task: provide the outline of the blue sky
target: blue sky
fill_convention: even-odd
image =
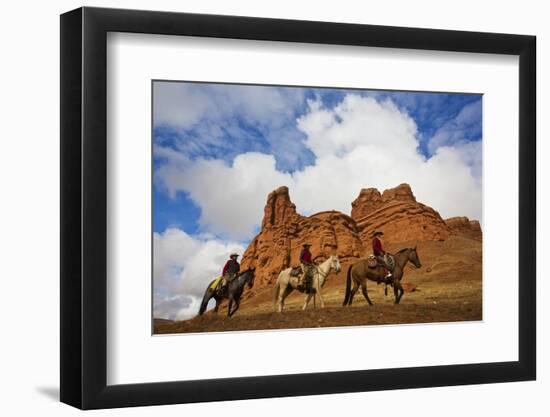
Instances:
[[[327,108],[334,108],[349,94],[374,97],[377,101],[392,100],[400,110],[407,113],[416,123],[419,153],[429,158],[437,148],[430,149],[429,142],[442,128],[447,132],[458,132],[461,141],[480,141],[482,132],[481,107],[481,95],[472,94],[409,92],[317,88],[283,87],[167,82],[156,81],[155,85],[162,84],[165,89],[181,88],[185,84],[186,91],[182,95],[181,100],[208,97],[217,102],[207,104],[199,115],[191,121],[183,123],[174,122],[174,118],[161,117],[159,107],[166,106],[160,93],[155,96],[153,139],[155,145],[174,150],[191,161],[198,159],[222,160],[229,165],[237,155],[247,152],[258,152],[274,155],[278,170],[293,173],[315,163],[315,155],[305,144],[306,135],[296,127],[296,119],[308,112],[308,100],[318,100]],[[184,190],[170,196],[162,185],[156,182],[154,188],[154,231],[161,232],[171,226],[176,226],[192,234],[199,233],[200,208]],[[251,113],[247,106],[231,96],[240,94],[244,90],[261,89],[261,95],[277,97],[281,102],[265,112]],[[467,106],[474,107],[474,116],[465,121],[456,119]],[[155,171],[165,161],[155,153],[154,162]],[[181,112],[193,106],[193,102],[181,103]],[[250,106],[254,106],[257,96],[252,95]],[[227,107],[220,113],[219,107]]]

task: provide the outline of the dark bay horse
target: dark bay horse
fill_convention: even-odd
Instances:
[[[385,277],[385,268],[380,265],[374,268],[369,268],[366,259],[362,259],[353,264],[348,268],[347,275],[345,296],[343,306],[352,305],[353,298],[355,294],[360,287],[365,298],[370,305],[373,304],[368,295],[367,286],[367,281],[369,280],[393,285],[395,300],[395,304],[399,304],[404,291],[401,282],[404,272],[405,265],[410,261],[419,269],[421,265],[416,248],[406,248],[401,250],[394,255],[395,265],[392,275],[394,276],[388,280]]]
[[[215,299],[216,303],[214,311],[218,312],[220,302],[226,298],[229,300],[228,309],[228,316],[230,317],[239,309],[240,301],[245,286],[247,283],[249,288],[252,288],[254,284],[255,272],[255,268],[250,268],[240,273],[234,280],[233,280],[227,284],[227,290],[222,293],[220,284],[213,290],[211,287],[215,280],[211,281],[208,285],[203,297],[199,311],[199,315],[202,315],[206,310],[208,303],[212,297]]]

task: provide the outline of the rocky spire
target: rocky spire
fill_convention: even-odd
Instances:
[[[388,204],[394,202],[407,202],[416,203],[416,199],[409,184],[403,183],[394,188],[387,189],[382,194],[377,188],[369,188],[361,189],[359,195],[352,203],[351,217],[355,220],[361,219]]]
[[[288,186],[281,186],[268,195],[266,204],[264,210],[264,217],[262,223],[262,229],[268,227],[280,225],[286,223],[291,219],[294,219],[298,216],[296,212],[296,207],[290,199]]]
[[[387,203],[393,201],[412,202],[416,202],[416,199],[413,193],[409,184],[403,183],[396,187],[385,190],[382,195],[382,200]]]

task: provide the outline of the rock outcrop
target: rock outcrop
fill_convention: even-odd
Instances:
[[[266,228],[275,227],[280,225],[293,223],[301,220],[303,218],[296,211],[296,206],[291,202],[288,187],[282,186],[272,192],[268,196],[264,211],[264,217],[262,223],[262,230]]]
[[[334,211],[321,212],[308,217],[297,214],[295,205],[290,200],[288,187],[280,187],[269,194],[265,208],[261,231],[252,241],[243,255],[242,264],[243,269],[251,266],[256,268],[260,285],[272,283],[282,269],[299,264],[299,254],[304,243],[308,242],[312,243],[312,252],[319,262],[333,253],[337,253],[342,260],[353,257],[360,257],[363,252],[363,246],[354,221],[351,217],[340,212]]]
[[[453,218],[446,219],[445,222],[449,227],[453,235],[457,235],[466,237],[477,240],[482,240],[482,234],[481,227],[479,221],[475,220],[471,220],[466,217],[451,217]]]
[[[299,264],[299,254],[305,241],[312,243],[312,252],[318,262],[323,260],[332,253],[338,254],[342,263],[348,263],[369,253],[372,234],[377,229],[384,231],[384,243],[390,244],[415,241],[444,241],[452,235],[459,235],[474,239],[481,240],[481,229],[479,223],[465,218],[454,218],[444,221],[437,211],[417,201],[409,185],[403,184],[382,193],[374,188],[362,189],[356,199],[352,202],[351,216],[337,211],[325,211],[306,217],[299,214],[291,200],[288,187],[281,187],[268,194],[261,231],[252,241],[244,253],[242,260],[242,268],[255,267],[258,288],[273,283],[282,269]]]
[[[448,238],[451,232],[448,226],[436,210],[417,202],[409,185],[402,184],[394,188],[386,190],[381,194],[378,190],[371,188],[361,190],[359,196],[352,204],[352,217],[356,222],[362,240],[367,241],[375,230],[384,230],[384,241],[389,243],[419,240],[423,241],[430,240],[444,240]]]

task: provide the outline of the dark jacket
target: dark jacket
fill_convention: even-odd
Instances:
[[[240,270],[240,265],[236,260],[232,259],[231,259],[226,262],[226,263],[223,269],[222,275],[224,275],[227,273],[235,274],[239,272]]]

